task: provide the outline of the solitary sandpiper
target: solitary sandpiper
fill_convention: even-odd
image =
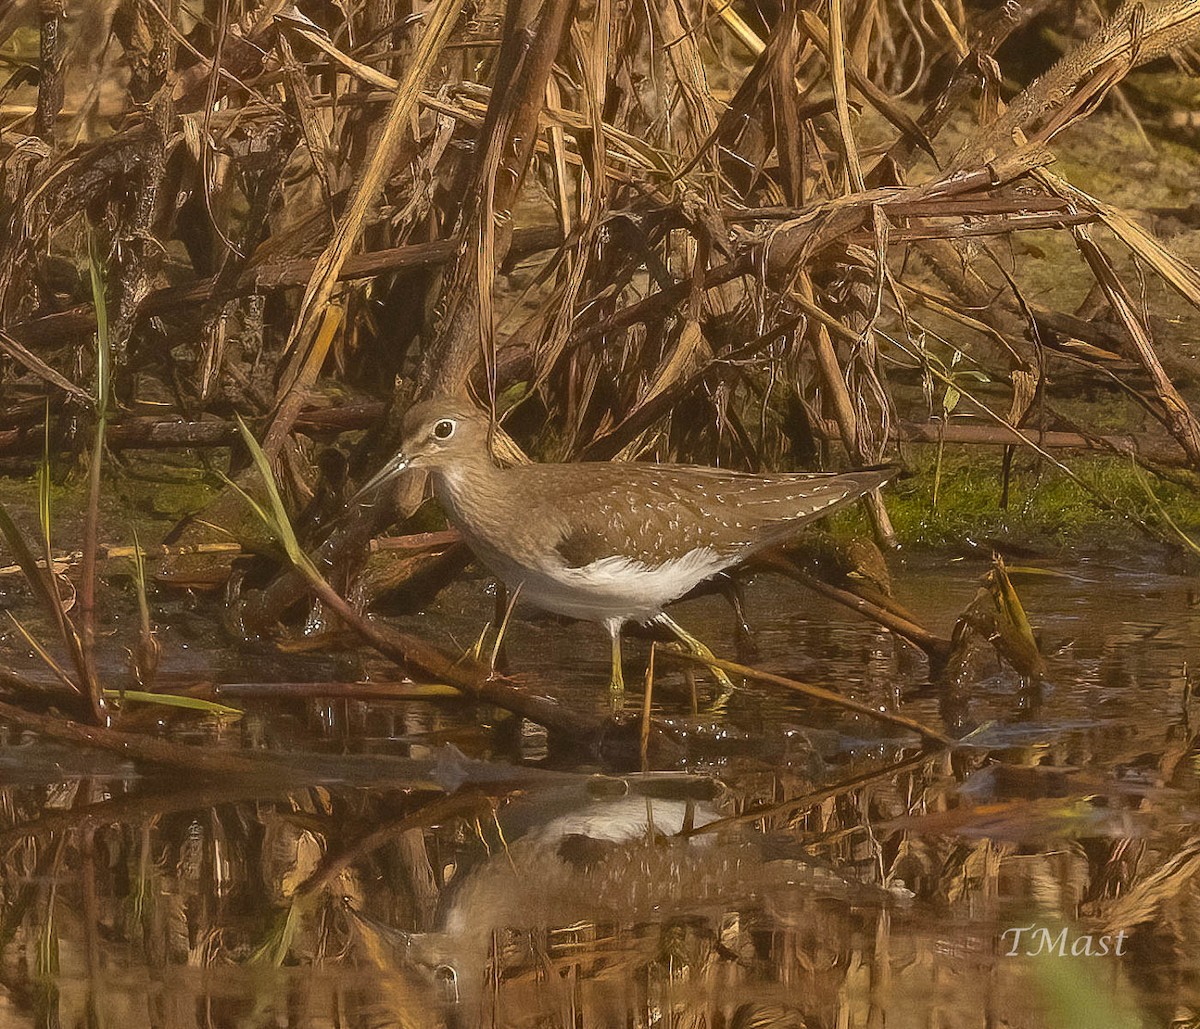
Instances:
[[[546,463],[499,468],[491,457],[489,417],[463,400],[437,399],[416,403],[405,416],[401,449],[357,494],[358,500],[408,468],[428,469],[436,498],[479,560],[525,601],[550,612],[600,623],[611,635],[612,688],[623,688],[620,630],[628,622],[659,624],[673,633],[692,651],[707,656],[711,653],[664,612],[664,607],[716,573],[735,566],[760,549],[788,540],[805,524],[834,511],[887,482],[895,469],[868,469],[839,474],[819,473],[748,474],[711,467],[627,462]]]

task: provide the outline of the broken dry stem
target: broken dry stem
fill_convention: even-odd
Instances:
[[[734,675],[782,687],[802,694],[816,701],[833,705],[916,733],[925,739],[943,746],[954,746],[956,741],[914,719],[890,713],[860,702],[849,699],[829,690],[741,664],[714,657],[705,657],[685,652],[677,652],[674,656],[682,660],[715,668]]]

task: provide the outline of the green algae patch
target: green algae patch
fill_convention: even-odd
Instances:
[[[1186,485],[1160,479],[1136,468],[1127,458],[1096,457],[1068,462],[1078,482],[1050,463],[1018,457],[1013,463],[1005,506],[1002,458],[998,452],[946,452],[936,508],[932,503],[935,447],[914,447],[909,456],[909,473],[895,480],[886,490],[885,501],[902,544],[931,547],[958,546],[970,539],[1055,547],[1110,546],[1151,538],[1186,546],[1167,520],[1195,541],[1200,539],[1200,492]]]
[[[129,547],[136,533],[143,543],[157,543],[185,517],[202,508],[208,500],[219,492],[220,480],[190,452],[169,452],[144,456],[122,453],[119,467],[106,468],[100,497],[98,536],[101,547]],[[87,479],[83,471],[58,469],[52,475],[49,496],[51,537],[56,553],[77,551],[82,543],[87,502]],[[15,520],[32,539],[38,537],[38,487],[36,474],[21,478],[0,476],[0,502],[12,513]],[[103,574],[126,574],[132,571],[132,561],[120,559],[104,565]]]

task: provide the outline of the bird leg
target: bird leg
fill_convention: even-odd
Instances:
[[[745,608],[744,591],[740,580],[727,572],[721,572],[713,579],[718,589],[730,605],[734,615],[735,643],[738,660],[744,663],[751,663],[758,658],[758,647],[746,615]]]
[[[610,682],[609,686],[611,695],[624,694],[625,687],[622,668],[621,625],[620,621],[610,621],[605,623],[611,639],[611,658],[612,662]]]
[[[707,661],[715,659],[715,655],[707,646],[677,623],[665,613],[661,613],[654,618],[653,622],[666,628],[679,639],[687,650],[701,659]],[[710,670],[716,680],[725,690],[731,690],[735,687],[724,671],[710,664]]]
[[[504,638],[514,609],[524,583],[518,583],[515,589],[510,592],[504,583],[498,581],[496,590],[497,632],[489,666],[489,673],[495,676],[499,662],[502,674],[506,672],[507,661],[503,649]]]

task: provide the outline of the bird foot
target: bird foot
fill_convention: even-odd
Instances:
[[[716,659],[716,655],[702,644],[685,643],[681,642],[664,645],[668,649],[680,654],[693,656],[704,662]],[[724,670],[712,664],[708,664],[708,670],[722,690],[720,696],[726,697],[734,691],[736,687]]]

